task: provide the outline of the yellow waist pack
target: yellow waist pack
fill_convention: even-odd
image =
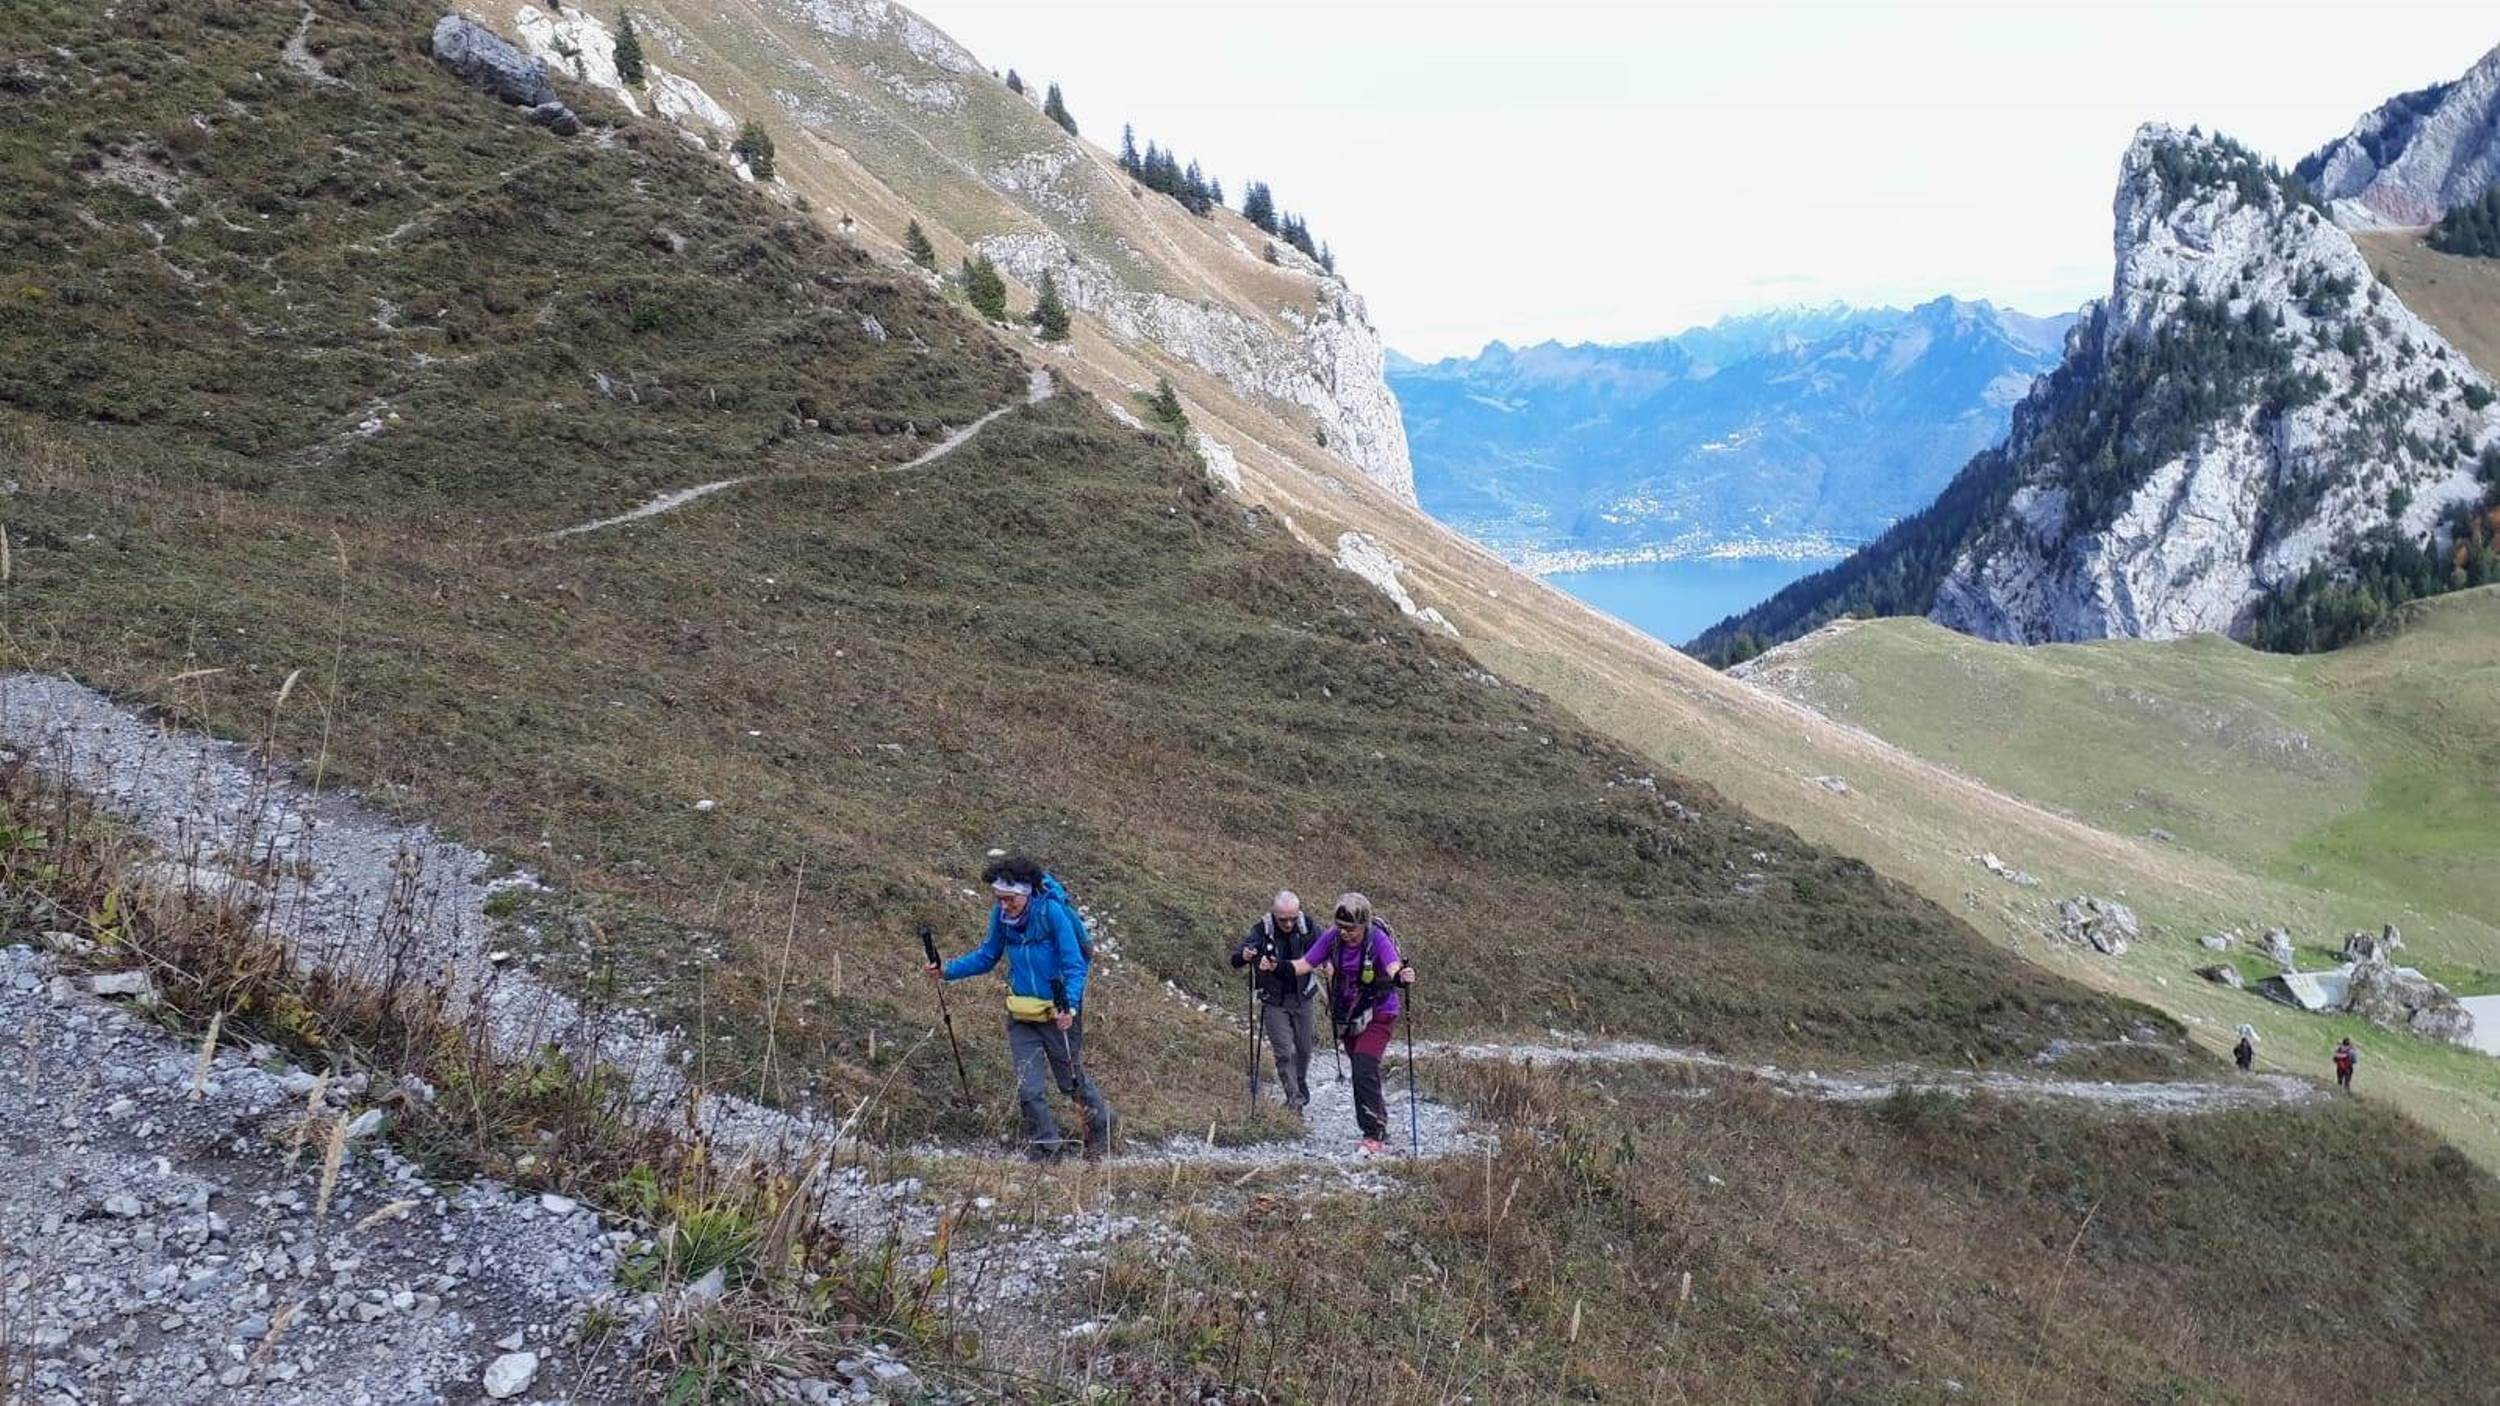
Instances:
[[[1011,1018],[1018,1021],[1032,1023],[1048,1022],[1054,1018],[1055,1010],[1049,998],[1023,996],[1010,993],[1006,1000],[1007,1011]]]

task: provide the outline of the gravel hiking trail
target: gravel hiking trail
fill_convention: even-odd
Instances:
[[[2185,1116],[2307,1104],[2326,1097],[2318,1083],[2288,1075],[2260,1074],[2220,1080],[2108,1081],[1997,1071],[1948,1070],[1906,1065],[1860,1070],[1791,1070],[1768,1064],[1749,1064],[1701,1051],[1634,1041],[1584,1041],[1554,1031],[1551,1042],[1419,1042],[1419,1055],[1454,1059],[1566,1065],[1586,1064],[1671,1066],[1762,1080],[1783,1093],[1822,1101],[1854,1104],[1878,1102],[1902,1092],[1931,1092],[1957,1096],[1982,1095],[2038,1102],[2083,1104],[2124,1116]]]
[[[998,407],[952,432],[937,444],[902,463],[865,470],[747,475],[725,478],[662,494],[627,512],[542,533],[537,540],[555,542],[661,516],[723,491],[756,482],[829,477],[845,477],[900,474],[927,468],[962,447],[1000,417],[1021,406],[1037,405],[1054,393],[1053,375],[1043,368],[1031,371],[1024,400]]]
[[[394,818],[340,790],[318,791],[239,745],[158,725],[95,691],[56,675],[0,674],[0,756],[86,794],[207,884],[234,873],[286,875],[262,904],[262,918],[308,966],[371,979],[390,966],[447,974],[451,997],[510,1055],[551,1045],[620,1070],[654,1118],[684,1117],[688,1094],[683,1034],[631,1012],[592,1012],[489,945],[497,928],[484,909],[496,892],[536,881],[419,823]],[[879,1147],[851,1136],[858,1110],[786,1110],[711,1091],[693,1100],[695,1122],[724,1154],[796,1165],[826,1147],[837,1154],[813,1183],[814,1210],[861,1247],[889,1244],[904,1265],[932,1266],[944,1222],[953,1227],[944,1311],[1024,1366],[1043,1371],[1074,1342],[1068,1325],[1114,1252],[1186,1253],[1167,1201],[1136,1168],[1241,1168],[1239,1179],[1200,1196],[1202,1206],[1286,1190],[1393,1194],[1403,1189],[1410,1116],[1426,1160],[1480,1151],[1487,1137],[1458,1108],[1426,1098],[1409,1107],[1401,1048],[1386,1067],[1392,1156],[1360,1153],[1347,1082],[1325,1051],[1311,1069],[1313,1102],[1296,1137],[1235,1146],[1218,1140],[1241,1116],[1227,1100],[1207,1134],[1125,1146],[1104,1168],[1031,1173],[1000,1145]],[[1721,1077],[1696,1082],[1695,1098],[1723,1079],[1757,1078],[1798,1096],[1864,1104],[1905,1088],[2088,1104],[2118,1116],[2175,1116],[2306,1102],[2323,1095],[2305,1081],[2279,1077],[2127,1085],[2029,1074],[1901,1068],[1817,1073],[1751,1065],[1692,1050],[1556,1036],[1525,1042],[1418,1041],[1421,1070],[1450,1059],[1677,1066]],[[18,951],[4,975],[18,1000],[43,1003],[22,1025],[56,1068],[74,1062],[110,1124],[114,1089],[127,1088],[142,1117],[164,1099],[158,1089],[192,1058],[163,1032],[141,1032],[98,1012],[51,955]],[[153,1291],[98,1288],[103,1281],[22,1277],[5,1306],[19,1323],[94,1322]],[[185,1140],[155,1177],[224,1178],[250,1196],[283,1194],[264,1172],[233,1169],[247,1131]],[[479,1371],[482,1332],[442,1327],[405,1336],[411,1382]],[[526,1282],[491,1289],[517,1306],[564,1360],[567,1316],[600,1294],[565,1285],[560,1305]],[[203,1315],[178,1336],[219,1374],[238,1364],[261,1386],[291,1357],[234,1360],[223,1316]],[[72,1191],[32,1153],[32,1130],[0,1164],[12,1200],[47,1205]],[[928,1183],[942,1169],[983,1164],[1004,1191],[971,1199]],[[188,1386],[187,1361],[141,1367],[148,1385]],[[23,1122],[95,1113],[37,1101],[13,1116]],[[117,1146],[114,1176],[139,1175],[145,1148]],[[380,1319],[335,1294],[325,1310],[362,1324]],[[491,1220],[451,1217],[448,1235],[490,1234]],[[522,1207],[531,1198],[489,1185],[477,1194]],[[1136,985],[1196,1007],[1197,999],[1157,982]],[[179,1284],[189,1269],[139,1266]],[[307,1382],[336,1381],[306,1359]],[[398,1281],[372,1286],[399,1303]],[[238,1072],[230,1089],[260,1087]],[[0,1098],[0,1134],[13,1115]]]

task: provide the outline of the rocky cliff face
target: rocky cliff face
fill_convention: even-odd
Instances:
[[[976,246],[1010,276],[1031,285],[1050,271],[1073,309],[1093,316],[1115,338],[1148,342],[1218,377],[1235,391],[1298,406],[1312,418],[1317,439],[1372,479],[1412,502],[1415,492],[1407,435],[1384,369],[1384,348],[1358,294],[1294,250],[1279,245],[1278,262],[1309,278],[1314,296],[1309,306],[1272,309],[1283,328],[1219,301],[1194,299],[1134,286],[1106,261],[1090,257],[1048,230],[1022,230],[983,239]]]
[[[2454,206],[2476,198],[2500,180],[2500,48],[2496,48],[2458,79],[2398,96],[2362,117],[2348,134],[2300,162],[2295,172],[2312,186],[2340,224],[2355,229],[2428,225]]]
[[[2241,631],[2257,602],[2383,528],[2416,542],[2428,536],[2449,506],[2480,492],[2475,460],[2500,434],[2489,385],[2451,347],[2378,285],[2347,235],[2243,149],[2224,141],[2149,125],[2127,151],[2116,206],[2117,271],[2112,292],[2070,335],[2066,366],[2027,402],[2004,453],[2008,474],[2003,511],[1969,535],[1935,594],[1931,618],[1974,635],[2023,642]]]

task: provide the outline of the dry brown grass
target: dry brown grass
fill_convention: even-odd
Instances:
[[[2391,285],[2406,307],[2430,325],[2487,377],[2500,377],[2500,260],[2446,254],[2429,247],[2421,230],[2357,232],[2354,237],[2376,275]]]
[[[1912,1095],[1862,1110],[1791,1099],[1751,1080],[1705,1086],[1637,1070],[1590,1078],[1481,1067],[1463,1076],[1473,1102],[1504,1131],[1492,1156],[1433,1167],[1415,1194],[1377,1203],[1320,1194],[1295,1208],[1254,1200],[1191,1220],[1198,1252],[1186,1262],[1125,1261],[1104,1290],[1121,1317],[1103,1370],[1148,1395],[1230,1383],[1280,1400],[1997,1401],[2435,1399],[2484,1379],[2495,1347],[2474,1325],[2500,1305],[2480,1268],[2500,1246],[2500,1188],[2458,1156],[2397,1121],[2349,1104],[2302,1112],[2118,1123],[2085,1113]],[[2395,1237],[2352,1235],[2364,1223]]]

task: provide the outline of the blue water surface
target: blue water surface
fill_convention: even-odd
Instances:
[[[1836,563],[1838,557],[1800,560],[1756,559],[1670,561],[1561,573],[1544,578],[1555,586],[1663,642],[1678,646],[1726,617],[1764,601],[1792,582]]]

